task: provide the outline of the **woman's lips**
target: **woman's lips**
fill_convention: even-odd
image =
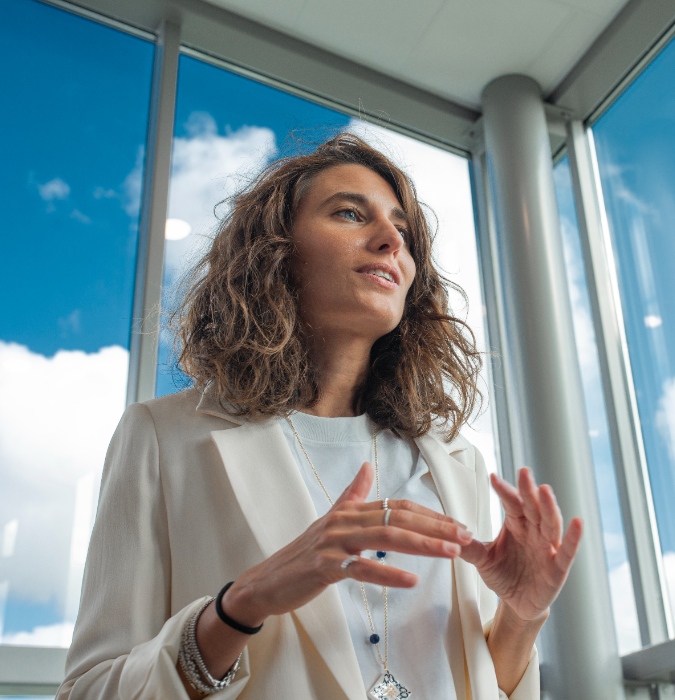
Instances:
[[[369,276],[374,276],[388,283],[386,288],[394,288],[398,286],[400,282],[400,273],[395,267],[380,261],[376,262],[372,261],[363,265],[355,271],[359,273],[364,273]]]
[[[377,284],[387,289],[395,289],[398,285],[394,282],[390,281],[385,278],[378,275],[373,274],[369,272],[359,272],[359,274],[367,278]]]

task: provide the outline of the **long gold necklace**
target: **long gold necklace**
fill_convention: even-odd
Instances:
[[[368,697],[372,700],[405,700],[412,697],[412,693],[400,683],[396,679],[388,668],[388,603],[387,586],[382,586],[383,598],[384,622],[384,656],[379,645],[380,638],[376,633],[363,581],[359,583],[371,633],[369,640],[375,647],[384,672],[368,693]],[[289,415],[287,415],[286,419],[313,473],[331,506],[333,506],[334,502],[327,490],[307,452],[303,443]],[[377,446],[377,428],[373,426],[373,447],[375,467],[376,492],[377,500],[381,500],[380,495],[379,468]],[[384,552],[378,552],[378,557],[384,565]]]

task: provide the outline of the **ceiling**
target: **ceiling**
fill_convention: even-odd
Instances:
[[[546,94],[551,93],[626,4],[626,0],[414,0],[224,0],[207,0],[213,4],[412,85],[471,108],[478,109],[482,90],[491,79],[507,73],[527,74],[538,81]]]
[[[43,0],[118,27],[159,37],[162,43],[171,36],[167,67],[173,65],[181,51],[350,114],[372,120],[411,135],[465,153],[480,148],[481,93],[493,78],[513,72],[532,76],[543,88],[550,130],[563,140],[567,119],[593,120],[675,32],[675,0]]]

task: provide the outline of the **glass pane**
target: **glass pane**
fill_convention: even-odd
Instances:
[[[675,295],[673,291],[673,272],[675,268],[675,196],[675,43],[671,42],[644,71],[596,124],[593,131],[607,216],[614,248],[628,346],[659,534],[672,607],[675,603],[675,510],[672,506],[675,495]]]
[[[599,500],[601,518],[619,652],[623,655],[641,648],[641,643],[630,566],[628,561],[622,520],[600,373],[598,354],[593,325],[573,195],[569,159],[565,156],[554,168],[555,185],[564,247],[569,292],[574,324],[577,351],[582,378]]]
[[[476,334],[481,348],[486,348],[468,164],[466,159],[383,128],[354,119],[190,57],[182,56],[180,62],[169,209],[166,236],[163,305],[167,310],[176,303],[177,283],[182,273],[208,244],[217,222],[213,206],[232,193],[273,158],[310,149],[340,130],[352,130],[386,153],[413,177],[420,197],[437,215],[440,225],[435,249],[437,261],[453,280],[463,286],[469,296],[468,322]],[[160,396],[179,390],[188,383],[171,358],[172,338],[165,330],[161,337],[156,394]],[[491,470],[497,468],[490,414],[487,410],[466,433],[481,449]],[[458,315],[467,314],[459,300],[455,300]],[[495,500],[495,522],[500,520],[499,505]]]
[[[80,584],[105,450],[124,407],[138,220],[137,178],[141,168],[147,121],[153,45],[32,0],[0,0],[1,94],[11,95],[11,108],[0,110],[0,128],[5,136],[0,171],[4,221],[0,258],[4,261],[0,292],[5,301],[0,329],[0,633],[3,644],[68,646],[79,601]]]

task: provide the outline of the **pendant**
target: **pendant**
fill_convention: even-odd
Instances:
[[[403,700],[412,697],[412,693],[395,679],[391,672],[387,670],[380,678],[368,693],[368,697],[372,700]]]

